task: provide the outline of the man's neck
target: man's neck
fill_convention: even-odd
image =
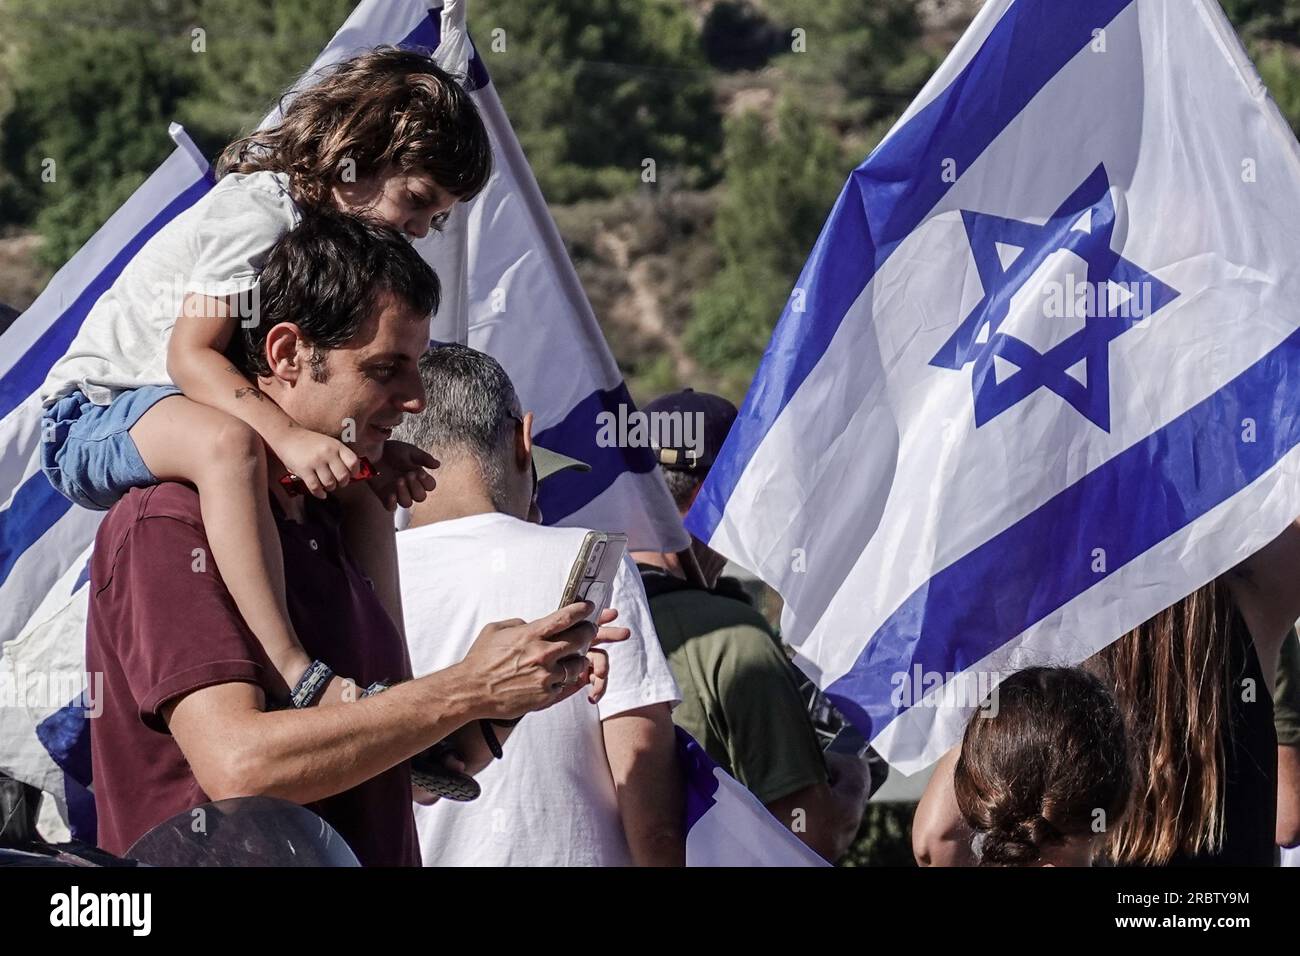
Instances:
[[[637,564],[652,566],[662,570],[673,576],[683,580],[687,578],[677,554],[673,553],[664,553],[649,551],[632,551],[631,556]]]
[[[411,519],[409,529],[440,522],[482,514],[499,513],[478,474],[478,465],[472,461],[460,460],[450,462],[444,461],[435,473],[436,489],[422,502],[415,502],[410,509]]]

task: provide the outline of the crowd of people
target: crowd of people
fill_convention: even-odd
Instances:
[[[821,747],[795,671],[768,622],[721,573],[725,562],[698,539],[682,552],[629,554],[614,579],[609,607],[593,622],[585,601],[556,608],[585,530],[542,525],[540,483],[580,463],[533,445],[533,420],[498,362],[463,345],[428,345],[441,294],[438,277],[412,245],[485,187],[493,169],[489,138],[468,95],[424,55],[384,47],[344,62],[288,101],[279,123],[231,145],[220,159],[217,186],[148,241],[95,306],[44,385],[44,473],[77,505],[108,511],[95,540],[87,637],[87,669],[104,675],[103,712],[90,729],[99,846],[119,855],[156,823],[209,800],[263,794],[313,806],[367,865],[681,865],[685,859],[683,783],[674,745],[677,724],[816,852],[834,861],[855,837],[874,782],[865,756]],[[1297,787],[1297,734],[1294,636],[1274,690],[1271,664],[1295,618],[1296,542],[1286,538],[1117,642],[1083,668],[1029,669],[1001,684],[997,716],[973,718],[961,746],[942,760],[918,812],[913,838],[920,862],[1079,865],[1095,860],[1154,865],[1214,859],[1271,864],[1277,839],[1297,839]],[[653,402],[645,411],[690,414],[704,423],[701,447],[655,449],[680,514],[686,515],[737,414],[726,400],[687,389]]]

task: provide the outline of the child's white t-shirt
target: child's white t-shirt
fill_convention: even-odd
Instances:
[[[504,744],[504,756],[477,776],[483,795],[469,804],[444,800],[414,809],[425,866],[632,866],[604,743],[602,722],[630,710],[661,703],[675,705],[681,697],[658,639],[636,565],[626,557],[614,581],[610,604],[620,612],[616,623],[633,631],[629,640],[608,646],[609,680],[605,696],[593,707],[585,691],[523,719]],[[418,677],[461,662],[485,624],[517,617],[531,622],[556,610],[587,529],[539,526],[504,514],[488,513],[429,524],[397,534],[402,604],[413,672]]]
[[[51,369],[39,393],[46,408],[78,388],[95,404],[107,405],[121,392],[147,385],[172,384],[166,368],[168,342],[186,293],[221,297],[243,293],[255,287],[267,254],[276,241],[300,221],[300,213],[290,195],[288,175],[264,171],[224,176],[213,189],[148,240],[91,309],[65,355]]]

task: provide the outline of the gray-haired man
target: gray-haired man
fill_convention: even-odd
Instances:
[[[636,568],[626,559],[615,581],[611,604],[633,637],[608,649],[609,679],[598,705],[578,697],[522,721],[505,742],[506,727],[495,728],[503,745],[503,759],[493,762],[485,740],[470,733],[457,740],[469,769],[478,773],[483,795],[471,803],[442,802],[415,810],[421,850],[425,865],[680,865],[684,862],[683,795],[670,710],[680,697],[658,641]],[[535,502],[531,413],[524,414],[509,378],[494,358],[454,344],[433,349],[418,364],[429,402],[424,412],[406,419],[400,436],[439,459],[437,490],[412,509],[410,527],[398,535],[404,614],[414,673],[435,672],[462,658],[470,643],[451,636],[473,622],[499,620],[498,608],[531,617],[536,609],[555,610],[587,529],[543,527],[526,521]]]

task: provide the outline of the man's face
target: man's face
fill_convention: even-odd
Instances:
[[[404,414],[421,412],[426,401],[416,362],[429,343],[430,317],[416,313],[383,291],[378,298],[377,307],[353,339],[342,347],[321,351],[322,362],[315,375],[304,372],[281,402],[285,412],[301,426],[336,437],[350,445],[357,454],[378,461],[384,444]]]

